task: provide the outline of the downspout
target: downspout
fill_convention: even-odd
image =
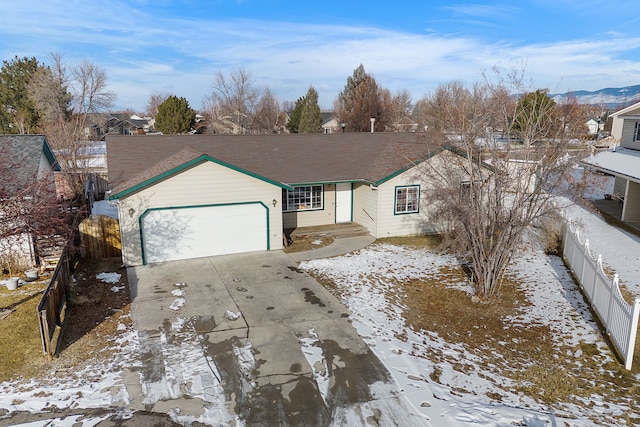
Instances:
[[[381,237],[380,234],[380,230],[381,208],[381,193],[380,188],[376,186],[374,191],[374,187],[370,188],[376,195],[376,219],[375,223],[376,235],[375,234],[376,239]]]
[[[628,201],[629,200],[628,196],[630,183],[630,179],[627,178],[626,181],[625,191],[623,204],[622,206],[621,221],[625,222],[626,212],[627,208],[629,204]]]

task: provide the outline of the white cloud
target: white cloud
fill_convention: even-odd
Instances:
[[[640,38],[630,38],[620,34],[596,34],[592,40],[587,39],[527,44],[517,40],[489,41],[465,35],[393,31],[371,26],[355,26],[235,19],[219,20],[202,18],[193,20],[156,16],[153,9],[157,4],[141,2],[125,3],[116,0],[94,3],[79,2],[70,6],[61,0],[54,0],[43,3],[25,0],[4,11],[0,39],[8,41],[0,46],[0,58],[9,59],[15,56],[35,56],[46,63],[48,52],[61,52],[69,63],[85,58],[106,70],[111,89],[118,94],[117,105],[142,110],[152,92],[159,90],[168,91],[187,98],[194,108],[200,108],[203,97],[211,92],[211,85],[216,71],[228,72],[240,68],[250,71],[259,85],[269,86],[281,100],[294,100],[305,93],[310,84],[319,91],[321,106],[329,108],[351,74],[360,63],[392,92],[408,89],[416,100],[440,84],[456,79],[471,82],[479,80],[481,73],[493,67],[527,63],[526,71],[537,86],[560,90],[595,89],[636,84],[640,64],[631,53],[640,47]],[[519,13],[517,8],[477,5],[453,5],[448,8],[464,17],[508,16]]]

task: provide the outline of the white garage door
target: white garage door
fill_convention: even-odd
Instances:
[[[161,209],[149,210],[142,219],[142,239],[145,263],[155,263],[167,261],[236,253],[268,249],[267,208],[260,203],[245,204]]]

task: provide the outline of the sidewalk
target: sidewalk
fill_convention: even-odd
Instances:
[[[337,238],[329,245],[321,248],[305,251],[288,253],[287,255],[292,259],[297,262],[315,259],[337,256],[363,248],[373,243],[376,239],[369,235],[367,236],[360,236]]]

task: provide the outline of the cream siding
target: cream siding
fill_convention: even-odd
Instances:
[[[616,176],[614,181],[614,185],[613,194],[620,196],[624,196],[626,191],[626,187],[627,179],[624,178],[619,176]]]
[[[364,184],[355,184],[353,190],[353,195],[354,199],[353,206],[353,216],[354,222],[359,224],[367,228],[372,236],[378,237],[378,208],[379,192],[378,188]]]
[[[37,176],[38,179],[45,179],[53,182],[54,174],[53,167],[47,158],[44,152],[42,152],[39,164]]]
[[[284,228],[287,229],[293,229],[299,227],[305,227],[332,224],[335,224],[335,184],[325,184],[323,187],[323,209],[294,212],[282,212]]]
[[[615,141],[620,142],[622,138],[622,132],[624,120],[618,116],[614,116],[612,123],[611,135],[614,139]]]
[[[460,160],[459,156],[448,151],[443,151],[424,162],[400,174],[379,186],[378,233],[378,238],[396,236],[429,234],[442,232],[448,225],[439,220],[430,212],[428,199],[431,192],[440,190],[435,188],[433,178],[429,178],[435,171],[448,170],[451,174],[453,160]],[[420,185],[419,213],[395,214],[396,187]]]
[[[623,209],[622,220],[628,222],[640,222],[640,183],[633,181],[629,181]]]
[[[258,179],[213,162],[207,161],[172,176],[131,195],[121,198],[118,203],[121,232],[123,261],[125,265],[138,265],[142,263],[139,218],[148,208],[155,208],[227,204],[247,202],[261,202],[269,209],[269,246],[272,250],[282,248],[281,188]],[[276,200],[276,207],[272,204]]]
[[[425,201],[424,193],[427,189],[425,183],[420,179],[410,170],[399,175],[379,186],[380,208],[378,217],[379,223],[378,231],[379,235],[375,237],[385,237],[409,235],[417,235],[432,232],[429,225],[428,208]],[[420,185],[420,194],[419,213],[395,214],[395,196],[397,186]]]
[[[38,180],[46,180],[46,181],[51,192],[56,193],[56,186],[54,172],[53,167],[49,160],[43,151],[41,155],[37,175]]]
[[[640,150],[640,141],[634,141],[634,135],[636,123],[639,122],[636,120],[624,120],[623,124],[622,133],[621,146],[624,147],[637,150]]]

